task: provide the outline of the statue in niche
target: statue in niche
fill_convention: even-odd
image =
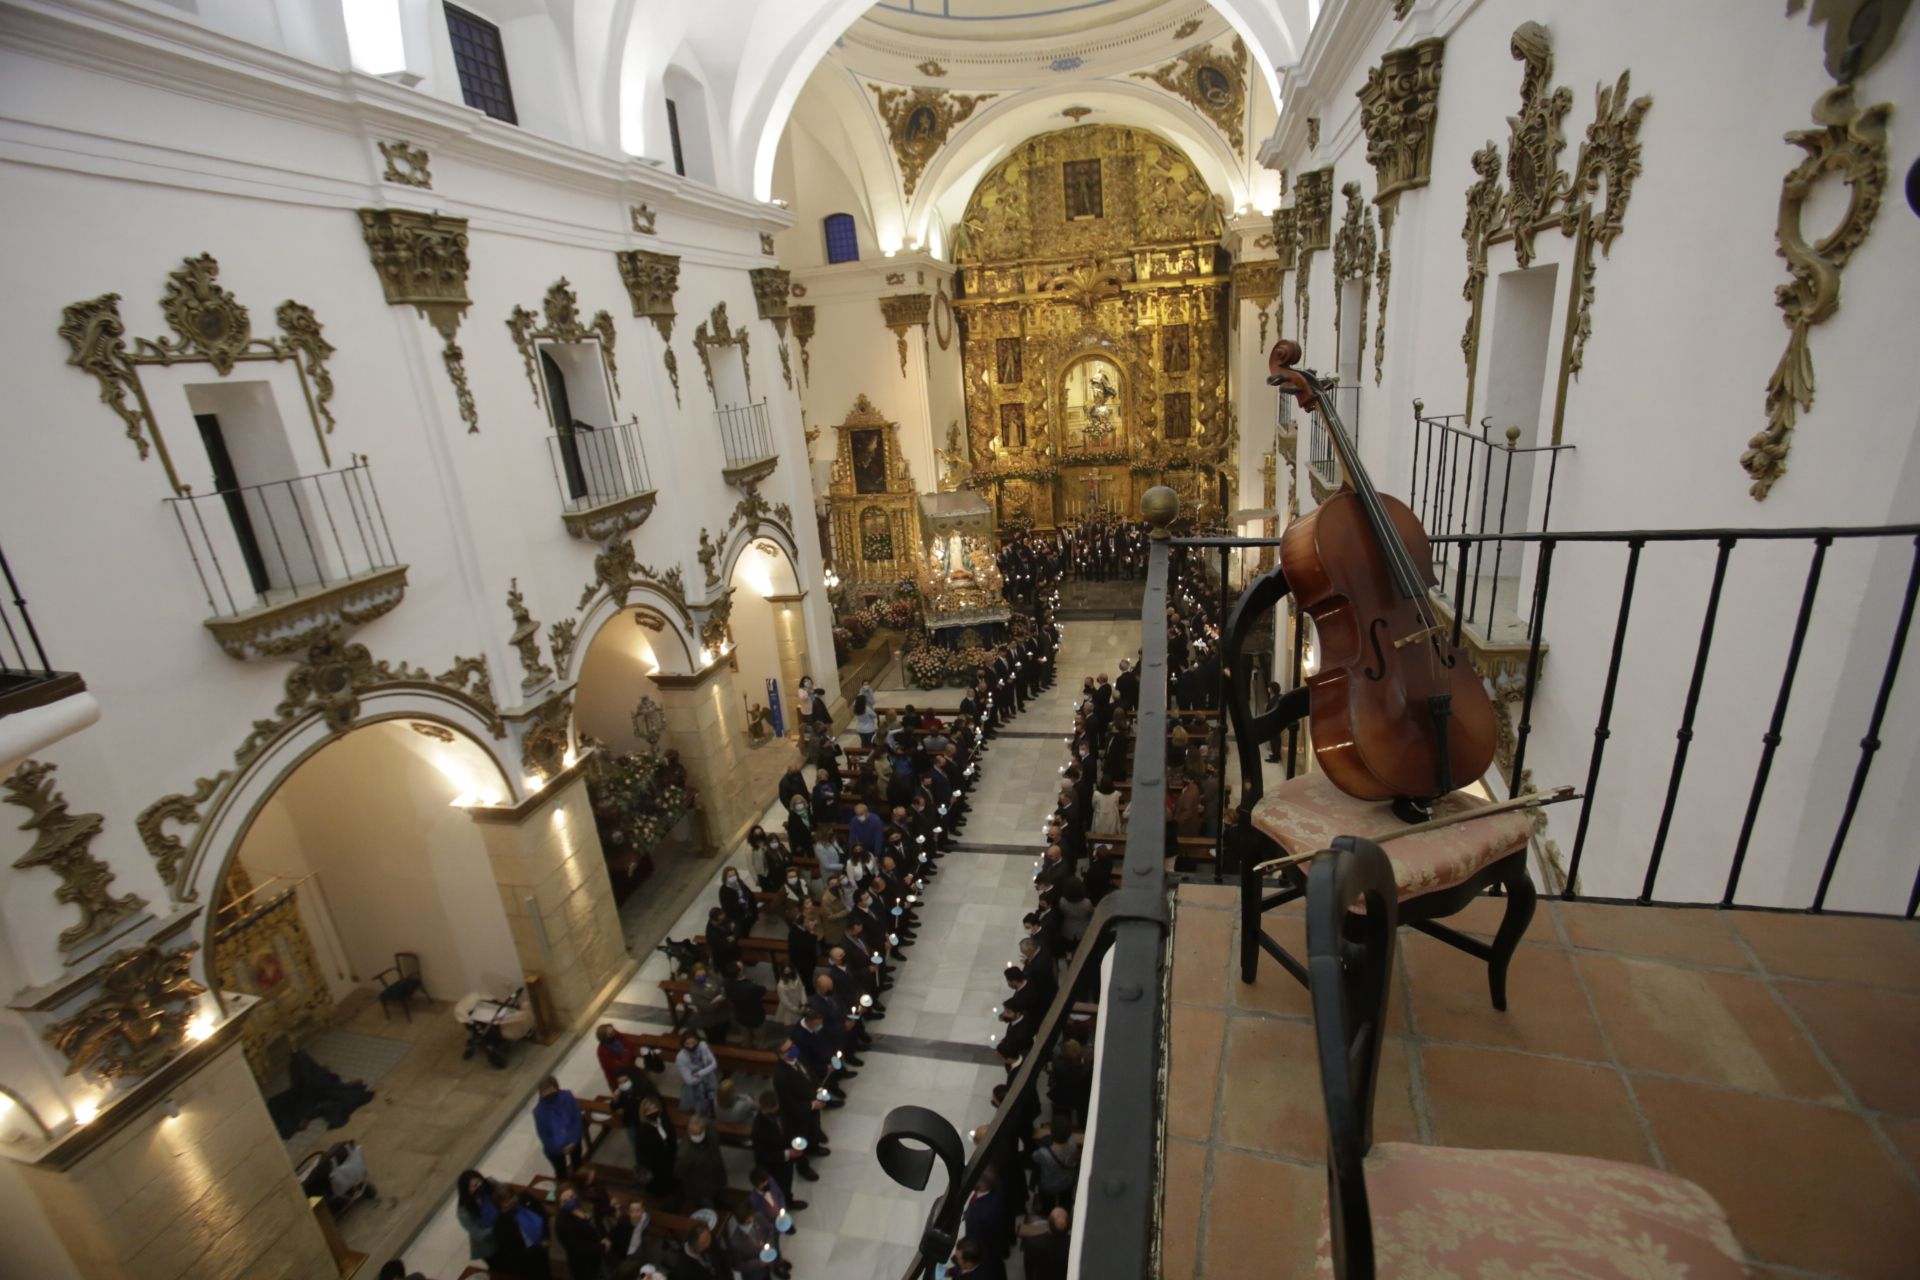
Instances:
[[[1120,436],[1123,420],[1121,392],[1124,377],[1116,363],[1104,356],[1089,356],[1070,366],[1063,381],[1062,393],[1067,451],[1112,448]]]
[[[883,430],[876,428],[851,431],[848,436],[852,447],[853,468],[856,493],[881,493],[887,491],[887,470]]]
[[[1028,433],[1025,403],[1005,403],[1000,406],[1001,432],[1001,446],[1008,449],[1022,449],[1028,446]]]
[[[942,490],[953,490],[962,486],[972,476],[972,468],[960,431],[959,424],[957,420],[950,423],[947,439],[947,448],[935,452],[945,469],[941,482]]]
[[[1020,337],[997,338],[995,348],[997,381],[1002,385],[1019,385],[1023,380],[1023,345]]]

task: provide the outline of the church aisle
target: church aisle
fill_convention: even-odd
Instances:
[[[874,1043],[843,1107],[828,1114],[826,1125],[836,1155],[820,1164],[820,1180],[795,1188],[808,1203],[783,1251],[800,1279],[894,1280],[910,1259],[934,1191],[908,1192],[883,1173],[872,1153],[883,1117],[895,1106],[910,1102],[938,1110],[964,1133],[991,1117],[991,1092],[1006,1076],[990,1040],[998,1025],[992,1011],[1006,993],[1001,971],[1015,958],[1021,918],[1034,904],[1032,877],[1044,819],[1052,811],[1082,679],[1105,672],[1111,679],[1138,648],[1138,622],[1068,621],[1058,659],[1058,683],[1035,699],[992,742],[983,760],[964,839],[943,860],[922,909],[919,935],[887,996],[888,1016],[873,1027]],[[668,959],[652,952],[602,1016],[623,1031],[657,1032],[671,1024],[659,982],[670,975]],[[455,1216],[449,1187],[447,1202],[401,1255],[424,1274],[452,1280],[468,1265],[467,1239]],[[532,1096],[476,1167],[493,1178],[522,1183],[550,1171],[533,1133]],[[555,1073],[563,1087],[584,1099],[606,1093],[591,1034],[570,1046]],[[703,890],[666,934],[675,940],[701,933],[725,868],[747,866],[743,845],[730,860],[715,859]],[[953,706],[960,690],[876,689],[881,705]],[[750,1152],[722,1147],[731,1186],[747,1186]],[[670,1097],[678,1087],[670,1065],[658,1082]],[[762,825],[777,830],[780,811],[769,803]],[[611,1160],[625,1159],[624,1138],[605,1148]],[[762,1085],[755,1080],[739,1093],[750,1100]]]

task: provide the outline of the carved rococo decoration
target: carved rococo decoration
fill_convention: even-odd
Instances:
[[[1299,245],[1298,222],[1298,209],[1293,205],[1274,210],[1272,217],[1272,245],[1276,255],[1275,261],[1280,271],[1285,272],[1294,269]]]
[[[541,340],[568,343],[578,343],[597,339],[616,394],[619,386],[615,349],[616,333],[612,316],[606,309],[596,312],[591,323],[584,326],[580,321],[578,299],[567,279],[563,278],[548,289],[543,304],[545,326],[539,327],[540,316],[516,305],[506,323],[521,354],[536,404],[541,403],[541,383],[537,344]]]
[[[1791,334],[1787,347],[1768,381],[1766,393],[1767,428],[1750,439],[1740,463],[1752,480],[1749,491],[1754,500],[1764,500],[1784,473],[1799,412],[1811,409],[1816,391],[1809,331],[1832,316],[1839,308],[1842,271],[1873,227],[1889,175],[1887,131],[1890,102],[1862,108],[1854,104],[1852,84],[1846,82],[1824,91],[1813,107],[1814,128],[1790,131],[1784,139],[1807,154],[1784,178],[1776,228],[1777,253],[1786,260],[1791,282],[1775,289],[1775,301]],[[1802,224],[1807,201],[1822,177],[1835,174],[1847,185],[1849,197],[1844,217],[1837,227],[1809,243]]]
[[[539,623],[532,618],[517,585],[517,577],[511,580],[506,603],[515,626],[508,643],[517,651],[525,673],[522,684],[522,695],[529,695],[552,680],[555,672],[542,659],[539,644]]]
[[[656,235],[657,212],[650,209],[646,203],[630,206],[630,224],[633,231],[640,234]]]
[[[1364,356],[1371,277],[1375,264],[1377,241],[1370,207],[1363,200],[1358,182],[1348,182],[1341,187],[1346,204],[1341,226],[1334,243],[1333,264],[1336,285],[1349,281],[1357,281],[1360,286],[1360,305],[1357,323],[1360,335],[1358,356]],[[1335,329],[1339,335],[1348,319],[1343,314],[1344,289],[1336,288]]]
[[[700,624],[700,637],[703,648],[717,654],[733,642],[730,620],[733,593],[729,590],[707,606]]]
[[[682,568],[675,563],[663,571],[658,571],[639,561],[630,543],[622,537],[606,545],[595,558],[595,578],[585,586],[576,608],[584,609],[602,588],[619,607],[626,608],[631,591],[642,586],[653,588],[669,599],[685,617],[685,586]]]
[[[636,317],[651,320],[664,341],[670,341],[676,313],[674,302],[680,276],[680,257],[642,250],[628,250],[616,252],[616,259]]]
[[[1432,38],[1385,53],[1379,66],[1369,71],[1364,85],[1357,93],[1361,106],[1361,125],[1367,140],[1367,157],[1376,174],[1375,204],[1386,204],[1402,191],[1426,186],[1430,179],[1434,132],[1445,40]]]
[[[162,1066],[183,1043],[199,996],[207,989],[191,978],[191,961],[198,948],[191,946],[169,953],[149,944],[116,952],[103,967],[98,994],[77,1012],[47,1028],[44,1036],[67,1060],[67,1076],[85,1071],[100,1081],[139,1078]]]
[[[1392,0],[1393,10],[1393,15],[1396,20],[1404,20],[1411,12],[1415,0]]]
[[[389,305],[412,305],[443,338],[442,356],[455,390],[460,414],[470,433],[478,433],[477,407],[467,379],[463,352],[455,340],[460,323],[471,303],[466,291],[469,272],[467,220],[443,214],[401,209],[359,209],[365,240]]]
[[[522,764],[531,774],[550,780],[566,767],[566,757],[571,747],[570,725],[573,708],[573,690],[569,689],[551,696],[521,724]]]
[[[908,333],[915,326],[926,327],[931,314],[932,296],[924,293],[882,296],[879,301],[885,324],[895,334],[903,379],[907,374]]]
[[[430,158],[425,149],[403,141],[379,141],[378,146],[385,162],[383,181],[421,189],[431,189]]]
[[[61,880],[54,899],[79,908],[81,920],[61,932],[58,941],[62,951],[71,951],[112,929],[117,923],[140,912],[148,903],[137,894],[115,895],[110,888],[115,877],[113,870],[91,852],[90,845],[104,827],[104,817],[96,813],[70,814],[66,799],[53,783],[54,763],[28,760],[5,779],[6,801],[26,810],[30,817],[18,829],[35,833],[34,844],[12,864],[16,869],[47,868]]]
[[[578,642],[578,620],[569,617],[553,624],[548,631],[548,642],[556,670],[563,679],[568,670],[572,653]]]
[[[791,310],[790,295],[791,273],[783,268],[755,268],[749,272],[755,297],[757,311],[760,319],[772,322],[780,338],[785,340]]]
[[[889,89],[871,83],[867,86],[877,97],[877,110],[886,126],[902,178],[904,195],[911,197],[928,163],[946,143],[953,128],[968,119],[980,104],[999,95],[993,94],[958,95],[931,88]]]
[[[758,235],[761,251],[764,256],[775,256],[775,237],[770,233],[763,232]]]
[[[1321,128],[1321,118],[1317,116],[1309,116],[1305,122],[1307,151],[1310,155],[1317,152],[1319,148]]]
[[[395,565],[320,588],[280,604],[205,619],[202,624],[227,655],[243,662],[279,658],[302,651],[331,629],[353,630],[389,613],[405,598],[408,565]]]
[[[1246,101],[1246,44],[1235,36],[1230,51],[1224,53],[1210,44],[1188,50],[1175,60],[1152,69],[1132,73],[1136,78],[1147,79],[1186,101],[1226,137],[1235,154],[1244,153],[1244,121]]]
[[[813,305],[797,305],[790,308],[790,319],[794,336],[800,346],[803,375],[810,387],[810,359],[809,344],[816,331],[816,314]]]
[[[284,301],[274,312],[283,337],[253,338],[248,309],[217,282],[219,263],[205,253],[170,273],[161,305],[175,338],[135,339],[129,352],[119,308],[120,294],[110,293],[65,307],[58,332],[70,345],[69,364],[95,376],[100,385],[100,399],[120,417],[142,460],[157,451],[175,494],[186,495],[191,489],[180,480],[138,374],[139,366],[206,362],[224,378],[239,362],[260,360],[291,361],[297,370],[323,459],[331,465],[326,438],[335,425],[329,404],[334,390],[326,360],[334,353],[311,309],[292,300]]]
[[[1314,252],[1330,247],[1332,234],[1333,168],[1327,167],[1301,174],[1295,186],[1293,241],[1295,252],[1295,295],[1296,333],[1307,335],[1310,316],[1311,265]]]
[[[190,848],[185,841],[166,832],[164,824],[171,822],[183,827],[196,826],[202,821],[202,808],[231,776],[229,771],[223,770],[213,776],[196,779],[193,792],[165,796],[141,812],[136,819],[135,826],[171,896],[177,901],[185,896],[187,887],[179,881]]]
[[[1630,73],[1624,71],[1613,85],[1598,88],[1596,110],[1570,175],[1559,166],[1566,141],[1562,124],[1574,101],[1570,89],[1552,87],[1552,38],[1546,27],[1527,21],[1514,31],[1511,46],[1514,58],[1524,64],[1520,113],[1509,117],[1510,137],[1506,160],[1507,190],[1500,188],[1501,155],[1492,141],[1472,156],[1477,181],[1469,188],[1462,236],[1467,248],[1468,274],[1463,292],[1470,309],[1461,345],[1468,364],[1467,417],[1471,419],[1474,401],[1488,246],[1511,240],[1517,264],[1525,270],[1536,257],[1536,235],[1553,227],[1574,240],[1572,310],[1566,328],[1552,418],[1552,442],[1559,442],[1570,380],[1579,376],[1592,323],[1596,245],[1604,255],[1622,229],[1635,178],[1641,172],[1639,130],[1652,98],[1630,98]]]
[[[711,360],[711,348],[730,345],[739,346],[749,402],[751,400],[750,337],[748,329],[743,325],[736,329],[730,327],[726,303],[722,301],[715,305],[708,320],[697,327],[693,343],[704,367],[706,381],[716,409],[720,408]]]

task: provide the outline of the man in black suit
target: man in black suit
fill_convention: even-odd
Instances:
[[[774,1090],[765,1090],[758,1096],[758,1111],[752,1123],[750,1140],[755,1164],[766,1171],[780,1187],[790,1210],[799,1211],[808,1207],[807,1201],[794,1199],[793,1184],[796,1171],[808,1181],[817,1180],[819,1175],[806,1163],[805,1153],[794,1149],[791,1144],[791,1135],[782,1120],[778,1095]]]
[[[744,962],[736,961],[726,985],[726,998],[731,1011],[731,1023],[742,1030],[745,1044],[751,1046],[755,1043],[767,1021],[765,1004],[766,988],[748,978]]]
[[[981,1263],[1000,1267],[1011,1246],[1013,1215],[999,1186],[999,1179],[990,1165],[982,1174],[978,1187],[966,1205],[963,1217],[965,1239],[976,1244],[981,1252]],[[1004,1269],[982,1273],[992,1275],[1004,1275]]]
[[[819,1119],[827,1104],[816,1096],[818,1085],[803,1064],[797,1047],[789,1040],[783,1042],[773,1076],[774,1091],[783,1129],[789,1140],[795,1136],[807,1137],[809,1144],[805,1157],[796,1163],[796,1168],[802,1177],[812,1181],[811,1161],[831,1155]]]

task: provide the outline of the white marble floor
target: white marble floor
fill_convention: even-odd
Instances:
[[[962,847],[945,858],[921,911],[921,931],[888,996],[889,1017],[874,1026],[876,1043],[848,1091],[848,1106],[830,1113],[828,1127],[836,1155],[820,1164],[821,1180],[797,1188],[809,1204],[785,1250],[800,1279],[895,1280],[910,1258],[936,1191],[911,1192],[890,1181],[872,1154],[883,1118],[894,1106],[909,1102],[938,1110],[963,1133],[991,1116],[991,1090],[1005,1078],[988,1040],[997,1025],[991,1012],[1006,990],[1000,972],[1015,957],[1020,918],[1034,901],[1031,879],[1044,817],[1051,811],[1080,683],[1085,675],[1118,673],[1118,662],[1138,650],[1138,622],[1067,622],[1056,684],[1010,722],[983,760]],[[403,1253],[409,1266],[437,1280],[453,1280],[468,1263],[466,1238],[454,1215],[450,1187],[447,1202]],[[655,952],[616,998],[605,1019],[626,1030],[657,1030],[665,1017],[665,999],[657,983],[668,975],[668,961]],[[530,1096],[521,1117],[500,1136],[478,1167],[491,1176],[518,1182],[549,1170],[533,1132]],[[562,1085],[586,1097],[605,1092],[590,1036],[573,1045],[555,1072]],[[745,865],[742,850],[730,861],[715,859],[710,885],[668,932],[672,938],[700,932],[725,865]],[[887,705],[910,699],[929,706],[953,705],[960,694],[878,690]],[[746,1186],[750,1152],[723,1147],[732,1186]],[[770,803],[767,826],[778,816]]]

